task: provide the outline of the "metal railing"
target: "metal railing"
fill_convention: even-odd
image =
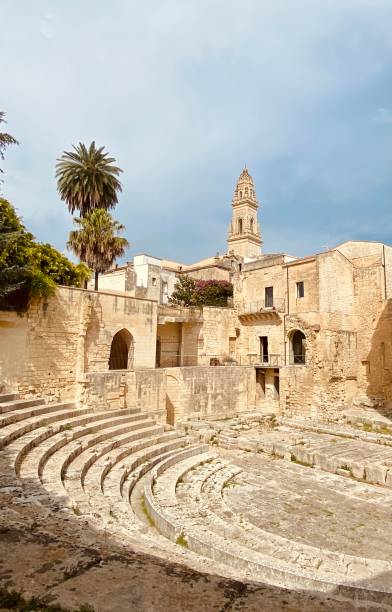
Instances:
[[[249,353],[246,355],[241,356],[239,361],[241,365],[252,365],[266,367],[280,367],[283,363],[283,359],[281,354],[270,353],[267,355],[262,355],[255,353]]]
[[[284,299],[276,300],[277,299],[272,300],[266,299],[268,300],[261,300],[248,302],[239,306],[238,311],[239,316],[249,315],[254,314],[258,314],[278,312],[284,312],[285,303]]]

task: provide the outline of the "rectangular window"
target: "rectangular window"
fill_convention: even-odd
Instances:
[[[303,298],[304,296],[304,282],[302,281],[300,281],[296,283],[296,294],[297,298]]]
[[[264,336],[260,336],[260,358],[262,363],[268,363],[269,361],[268,339],[268,337]]]
[[[156,286],[157,282],[157,281],[156,277],[152,277],[152,286]]]
[[[272,308],[274,304],[273,301],[273,287],[266,287],[265,290],[265,308]]]

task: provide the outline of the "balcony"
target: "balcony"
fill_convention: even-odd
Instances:
[[[252,365],[257,367],[272,368],[277,368],[283,365],[283,358],[281,354],[275,354],[271,353],[267,355],[262,355],[254,353],[249,353],[240,357],[240,365]]]
[[[263,300],[248,302],[239,306],[238,313],[239,318],[244,322],[251,322],[263,319],[270,319],[279,318],[281,313],[284,313],[285,309],[285,302],[283,298],[282,300]]]

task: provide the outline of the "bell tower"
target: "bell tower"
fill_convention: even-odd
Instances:
[[[232,202],[232,218],[229,230],[227,243],[228,245],[228,253],[232,252],[236,255],[246,258],[254,258],[261,255],[261,249],[262,243],[260,231],[260,227],[257,220],[257,212],[259,205],[256,196],[253,180],[245,166],[237,182]]]

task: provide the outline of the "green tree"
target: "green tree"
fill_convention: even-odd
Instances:
[[[79,286],[85,280],[86,274],[91,275],[87,268],[73,265],[67,258],[51,246],[35,242],[33,235],[27,230],[16,213],[14,208],[7,200],[0,198],[0,309],[12,309],[20,311],[25,310],[32,298],[48,296],[55,291],[57,284]]]
[[[0,159],[4,160],[4,153],[6,149],[9,145],[17,145],[20,143],[13,136],[9,134],[4,132],[0,132]],[[2,111],[0,111],[0,123],[6,123],[5,118],[5,113]],[[3,171],[0,167],[0,173],[3,173]]]
[[[113,208],[118,201],[117,193],[122,191],[122,187],[118,177],[122,171],[119,167],[113,165],[114,159],[101,147],[97,149],[93,140],[88,149],[82,142],[77,146],[73,146],[73,151],[65,152],[57,161],[56,168],[57,188],[61,199],[66,202],[71,213],[79,211],[81,218],[98,208],[107,210]]]
[[[195,291],[196,281],[191,277],[187,275],[181,275],[177,281],[175,285],[174,290],[170,298],[170,303],[174,305],[187,306],[191,306],[195,305]]]
[[[109,270],[117,258],[123,255],[129,244],[126,239],[117,235],[126,228],[117,221],[112,219],[111,215],[106,210],[98,208],[85,216],[73,220],[79,229],[71,231],[67,245],[73,252],[95,272],[95,290],[98,290],[98,275]]]
[[[194,301],[196,305],[226,307],[228,303],[228,298],[233,297],[233,285],[229,281],[212,279],[210,280],[199,280],[196,282],[194,296]]]

